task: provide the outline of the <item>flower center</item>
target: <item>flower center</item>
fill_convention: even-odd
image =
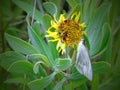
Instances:
[[[72,45],[77,44],[81,41],[82,37],[81,37],[84,33],[84,31],[82,31],[82,27],[79,25],[80,24],[72,20],[68,19],[64,20],[63,23],[62,21],[58,27],[58,34],[61,39],[61,42],[64,43],[65,43],[69,46],[74,46]]]

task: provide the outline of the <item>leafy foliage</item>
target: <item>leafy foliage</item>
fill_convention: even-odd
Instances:
[[[120,21],[119,19],[120,13],[117,6],[119,6],[117,0],[105,1],[107,0],[61,0],[63,1],[57,0],[50,0],[46,1],[40,0],[31,0],[33,1],[25,0],[27,1],[19,0],[8,0],[6,1],[2,0],[0,6],[1,13],[0,17],[2,22],[1,27],[1,35],[0,46],[3,48],[0,48],[1,53],[0,56],[0,88],[2,90],[9,90],[7,89],[16,90],[44,90],[42,89],[51,90],[75,90],[73,89],[80,90],[119,90],[120,86],[119,87],[120,79],[120,50],[119,46],[120,38],[120,27],[119,25]],[[81,11],[81,17],[79,22],[86,22],[86,36],[84,36],[89,52],[91,58],[93,73],[93,80],[88,82],[88,79],[77,71],[75,66],[76,56],[76,51],[68,47],[69,52],[71,52],[66,55],[62,54],[56,50],[56,43],[48,42],[49,39],[45,38],[46,30],[51,26],[51,21],[54,17],[55,14],[58,18],[62,12],[67,16],[71,15],[77,11]],[[16,88],[13,87],[16,86]]]

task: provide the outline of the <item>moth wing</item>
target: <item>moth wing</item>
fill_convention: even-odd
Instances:
[[[76,67],[79,72],[84,75],[90,80],[92,80],[92,70],[91,63],[88,51],[84,44],[83,45],[83,41],[82,40],[79,44],[79,49],[77,54],[76,63]]]

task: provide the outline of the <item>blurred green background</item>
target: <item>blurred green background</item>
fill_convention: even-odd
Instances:
[[[104,74],[102,74],[98,82],[98,79],[94,79],[97,81],[94,81],[88,84],[88,87],[92,85],[91,84],[96,86],[97,88],[98,86],[98,90],[120,90],[120,8],[120,0],[98,0],[98,5],[102,4],[102,2],[107,1],[111,3],[112,5],[108,14],[110,26],[111,33],[109,43],[107,46],[107,49],[100,55],[96,58],[97,61],[101,60],[109,62],[111,65],[111,69],[108,73]],[[3,53],[7,51],[12,50],[5,39],[4,33],[6,32],[12,34],[12,35],[16,35],[24,40],[28,40],[26,17],[27,13],[20,8],[11,0],[0,0],[0,53]],[[56,4],[58,8],[59,13],[64,10],[67,12],[69,11],[70,7],[67,1],[70,1],[68,0],[37,0],[37,4],[36,5],[38,9],[39,10],[43,13],[45,13],[45,12],[44,8],[41,8],[42,4],[47,1],[50,1]],[[5,71],[1,66],[0,68],[0,90],[17,90],[18,85],[12,84],[7,84],[3,82],[9,77],[9,72]],[[34,1],[32,0],[21,0],[32,5],[34,4]],[[96,90],[96,88],[94,87],[90,90]],[[98,78],[97,75],[96,78]],[[80,0],[75,0],[78,1]],[[77,90],[79,90],[78,88]]]

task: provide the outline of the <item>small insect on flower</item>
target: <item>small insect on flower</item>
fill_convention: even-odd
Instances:
[[[92,70],[91,63],[88,51],[85,45],[85,40],[81,40],[79,44],[77,56],[76,61],[76,67],[79,72],[84,75],[90,80],[92,80]]]

